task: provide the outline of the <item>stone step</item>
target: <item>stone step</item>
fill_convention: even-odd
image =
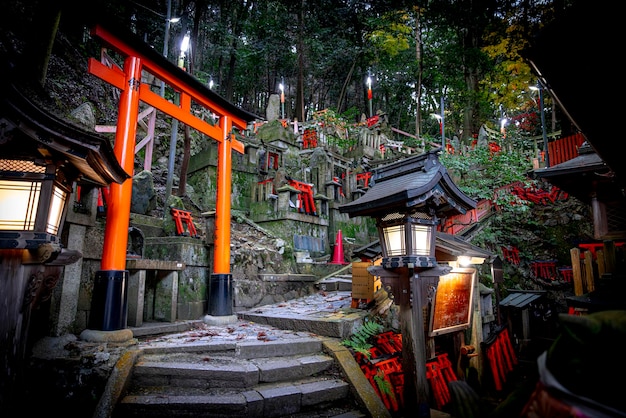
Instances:
[[[332,277],[321,280],[316,283],[317,288],[323,291],[352,291],[352,276],[334,276]]]
[[[164,343],[165,344],[152,343],[148,346],[142,347],[144,355],[154,355],[172,353],[208,353],[216,355],[227,355],[233,357],[244,359],[287,356],[316,353],[321,352],[323,343],[321,338],[314,336],[305,336],[295,335],[291,337],[282,336],[282,338],[274,340],[238,341],[217,343],[200,341],[198,342],[191,341],[183,345]]]
[[[271,383],[261,384],[241,390],[218,388],[211,389],[185,388],[170,385],[166,390],[158,387],[144,388],[140,391],[131,393],[122,399],[114,414],[114,418],[137,417],[193,416],[198,417],[285,417],[295,414],[306,414],[304,416],[317,416],[312,413],[320,414],[320,410],[327,412],[334,409],[337,415],[349,412],[354,413],[358,412],[349,400],[350,385],[343,380],[318,377]]]
[[[249,360],[223,356],[183,353],[146,356],[136,364],[133,373],[132,386],[152,386],[187,387],[208,389],[213,388],[248,388],[262,383],[286,380],[295,380],[323,372],[333,365],[333,361],[331,357],[321,354],[317,354],[277,357],[259,358]]]
[[[326,305],[322,307],[318,306],[318,302],[309,303],[309,299],[318,300],[318,295],[312,295],[293,301],[287,301],[281,304],[259,306],[251,310],[236,313],[240,319],[252,321],[259,324],[269,325],[279,329],[287,329],[301,332],[305,331],[321,336],[343,339],[347,338],[354,333],[363,322],[363,318],[368,314],[366,310],[351,308],[351,293],[347,291],[328,292],[330,296],[326,299]]]
[[[205,417],[335,417],[351,418],[364,417],[350,388],[350,384],[345,380],[334,357],[324,352],[324,345],[321,338],[314,336],[299,336],[278,341],[249,341],[215,344],[190,341],[184,344],[171,345],[167,344],[146,346],[135,363],[125,390],[112,413],[112,418],[182,416]]]

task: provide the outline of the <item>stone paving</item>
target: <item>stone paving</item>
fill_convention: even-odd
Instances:
[[[350,291],[335,291],[329,292],[321,291],[316,294],[278,304],[262,306],[249,311],[239,312],[238,317],[284,329],[289,329],[297,331],[307,331],[323,336],[344,339],[352,335],[363,322],[364,317],[368,314],[367,310],[351,308],[352,299]]]
[[[351,291],[321,291],[308,296],[271,305],[260,306],[248,311],[239,312],[222,323],[210,317],[196,321],[187,321],[177,325],[187,329],[179,332],[166,330],[173,325],[166,323],[144,323],[142,327],[130,329],[139,341],[139,348],[190,343],[222,343],[260,340],[269,341],[306,337],[312,334],[331,337],[344,338],[350,335],[353,328],[358,325],[367,314],[365,310],[351,308]]]
[[[199,345],[210,350],[234,350],[239,353],[260,345],[274,353],[281,351],[281,344],[288,341],[304,344],[308,340],[322,340],[326,347],[338,361],[352,386],[367,405],[371,415],[385,417],[388,413],[366,379],[349,352],[332,333],[346,333],[368,314],[368,310],[351,308],[352,300],[350,291],[322,290],[309,296],[270,305],[262,306],[227,317],[217,318],[208,317],[192,321],[179,321],[175,323],[157,322],[144,323],[141,327],[125,329],[124,333],[133,333],[130,341],[118,342],[106,337],[116,332],[91,332],[93,340],[73,339],[69,341],[62,339],[50,339],[39,347],[38,353],[45,358],[57,358],[67,356],[70,345],[87,356],[90,352],[108,356],[99,362],[101,368],[112,368],[118,358],[141,352],[175,352],[195,349]],[[94,416],[107,416],[106,412],[112,410],[125,379],[120,375],[118,386],[112,378],[100,402],[98,411]],[[118,361],[114,374],[125,374],[119,368],[119,364],[128,364],[129,368],[125,373],[130,373],[130,366],[134,361]],[[443,417],[447,415],[431,409],[431,417]],[[287,347],[293,344],[282,344]]]

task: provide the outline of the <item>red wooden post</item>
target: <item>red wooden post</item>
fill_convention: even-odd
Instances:
[[[125,59],[124,72],[124,87],[121,92],[119,104],[118,121],[114,151],[116,157],[125,171],[130,177],[123,184],[113,183],[110,186],[109,198],[107,202],[107,221],[105,227],[101,270],[96,272],[92,300],[92,310],[89,327],[104,331],[114,331],[126,328],[127,316],[127,278],[126,261],[132,190],[132,177],[134,169],[134,156],[135,140],[139,102],[139,89],[141,78],[141,59],[130,56]]]
[[[209,313],[214,316],[227,316],[232,315],[232,275],[230,271],[230,247],[231,175],[231,159],[232,145],[231,141],[235,140],[234,136],[230,131],[232,127],[231,120],[227,116],[220,118],[220,125],[223,130],[223,139],[218,145],[217,190],[214,251],[214,265],[213,272],[210,278],[209,301]]]
[[[125,270],[126,264],[126,254],[132,190],[132,177],[128,178],[123,184],[111,183],[110,188],[109,199],[107,209],[107,220],[105,228],[104,245],[101,266],[102,270]],[[137,117],[139,105],[139,86],[141,78],[141,64],[140,59],[133,57],[128,57],[125,62],[124,70],[128,88],[122,90],[119,105],[119,111],[114,148],[114,152],[120,164],[129,175],[133,177],[135,139],[137,127]]]
[[[229,133],[232,126],[228,117],[222,117],[220,121],[225,139],[218,144],[217,190],[216,209],[216,236],[214,246],[214,273],[230,273],[230,220],[231,198],[231,140],[235,138]]]

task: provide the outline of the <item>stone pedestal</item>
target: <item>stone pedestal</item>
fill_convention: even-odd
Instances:
[[[179,271],[185,269],[185,264],[181,262],[144,259],[129,259],[126,266],[129,271],[128,296],[128,327],[140,327],[143,323],[144,319],[157,321],[174,322],[177,318],[178,288]],[[146,289],[147,281],[150,286]]]

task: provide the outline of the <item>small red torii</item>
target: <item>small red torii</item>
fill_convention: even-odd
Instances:
[[[356,178],[357,182],[362,181],[363,181],[363,188],[367,189],[368,187],[369,189],[369,182],[372,176],[372,173],[368,171],[369,172],[358,173],[356,174]]]
[[[303,135],[303,147],[304,149],[313,148],[317,147],[317,131],[312,128],[308,128],[304,130]]]
[[[190,236],[195,238],[198,237],[196,228],[193,222],[193,218],[191,212],[186,210],[171,208],[170,211],[174,220],[176,227],[176,233],[180,236],[185,235],[185,226]]]
[[[311,184],[298,181],[294,180],[289,180],[289,185],[301,192],[298,195],[299,210],[307,214],[313,215],[317,215],[316,209],[313,197],[313,187]]]

